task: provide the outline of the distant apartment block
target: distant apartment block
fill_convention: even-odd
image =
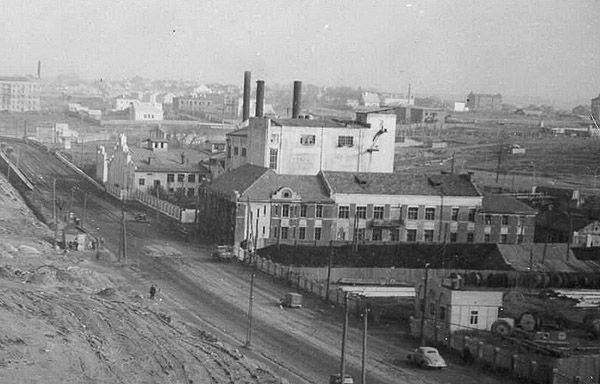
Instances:
[[[172,102],[174,110],[193,112],[200,112],[224,119],[238,119],[239,99],[238,95],[228,94],[205,94],[198,96],[174,97]]]
[[[591,99],[591,113],[596,121],[596,123],[599,123],[600,117],[600,93],[599,96],[595,98]]]
[[[40,103],[40,85],[35,79],[26,77],[0,77],[0,110],[7,111],[23,112],[28,111],[37,111],[41,110]]]
[[[499,94],[477,94],[472,92],[467,95],[466,106],[470,111],[500,111],[502,108],[502,95],[498,93]]]

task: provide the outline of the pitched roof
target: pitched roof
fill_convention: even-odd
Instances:
[[[528,215],[534,215],[538,212],[526,204],[514,198],[505,196],[495,195],[484,195],[482,206],[483,212],[490,213],[504,213]]]
[[[264,174],[259,183],[255,183],[243,194],[253,200],[268,200],[274,193],[283,188],[287,187],[301,196],[303,201],[314,202],[333,202],[328,193],[324,184],[318,175],[308,176],[310,175],[282,175],[272,172]]]
[[[287,118],[283,119],[277,118],[271,120],[274,125],[282,126],[305,127],[341,128],[347,127],[362,128],[367,128],[370,126],[359,122],[351,120],[331,119],[301,119]]]
[[[481,196],[475,186],[464,176],[447,174],[433,175],[389,173],[363,173],[323,171],[323,176],[333,193],[352,194],[408,195],[421,195],[440,196],[443,192],[443,196]]]
[[[212,182],[207,188],[212,191],[224,194],[230,197],[235,197],[235,191],[237,191],[240,195],[245,192],[248,188],[267,172],[275,172],[267,168],[249,164],[245,164],[221,175],[212,181]]]
[[[199,163],[208,156],[202,152],[186,150],[188,151],[179,150],[155,151],[145,148],[133,147],[129,147],[132,159],[138,172],[183,172],[208,173],[208,169]],[[186,156],[182,165],[182,152]],[[147,160],[151,158],[151,163]]]
[[[22,77],[17,76],[13,77],[9,76],[4,76],[6,77],[0,77],[0,81],[17,82],[37,82],[37,79],[28,77],[26,77],[20,76]]]
[[[574,257],[573,250],[567,250],[568,245],[565,243],[533,243],[531,244],[497,244],[497,248],[504,261],[513,269],[519,271],[529,271],[530,267],[537,272],[589,272],[589,266],[584,262]]]
[[[278,174],[270,169],[249,164],[245,164],[235,169],[216,178],[208,187],[211,190],[225,194],[230,197],[235,197],[235,190],[242,199],[249,198],[254,201],[257,200],[269,200],[274,193],[285,187],[289,188],[294,192],[300,195],[304,201],[321,202],[332,202],[322,181],[319,176],[295,175],[284,175]]]
[[[226,136],[248,136],[248,127],[243,127],[241,128],[240,128],[231,132],[226,133]]]

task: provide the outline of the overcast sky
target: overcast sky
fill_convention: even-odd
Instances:
[[[205,82],[242,83],[244,70],[252,70],[253,79],[262,78],[268,83],[291,83],[294,79],[316,84],[373,87],[379,90],[405,92],[410,81],[416,93],[464,94],[470,91],[511,95],[546,96],[559,99],[589,99],[600,94],[600,0],[491,1],[338,0],[159,0],[3,0],[0,15],[0,75],[19,75],[35,73],[38,59],[42,61],[43,76],[76,73],[86,79],[104,78],[111,79],[128,78],[136,75],[156,79],[193,79]]]

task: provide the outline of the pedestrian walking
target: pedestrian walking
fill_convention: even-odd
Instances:
[[[156,293],[156,288],[153,283],[150,288],[149,294],[150,292],[150,298],[153,299],[154,299],[154,297]]]

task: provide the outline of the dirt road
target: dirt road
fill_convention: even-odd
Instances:
[[[19,293],[22,279],[10,280],[7,284],[11,291],[26,298],[23,313],[15,307],[18,297],[4,305],[11,308],[5,316],[24,316],[31,311],[40,322],[38,335],[30,335],[31,340],[45,340],[50,334],[62,344],[61,329],[66,328],[71,336],[76,329],[81,348],[64,356],[86,356],[82,363],[63,363],[75,372],[66,382],[185,382],[244,382],[269,383],[279,377],[295,383],[322,383],[338,369],[341,338],[342,310],[325,305],[315,298],[307,297],[306,305],[300,310],[281,309],[277,301],[291,287],[258,272],[255,282],[251,349],[243,348],[247,340],[249,282],[253,269],[238,263],[224,264],[211,261],[208,247],[184,242],[165,218],[156,221],[155,215],[149,212],[150,223],[135,223],[131,214],[127,214],[128,252],[127,264],[116,259],[120,233],[120,204],[94,188],[51,156],[36,149],[23,147],[21,163],[33,179],[39,179],[36,190],[28,197],[45,217],[51,217],[52,197],[49,180],[58,178],[57,195],[77,213],[83,213],[83,195],[87,192],[84,226],[93,234],[104,238],[106,247],[97,261],[93,253],[72,252],[62,257],[46,249],[39,259],[42,266],[50,265],[47,275],[54,276],[52,283],[44,283],[41,290],[25,283],[29,293]],[[404,338],[400,326],[383,324],[370,328],[367,383],[444,383],[479,384],[506,383],[506,379],[486,376],[451,359],[451,367],[444,371],[419,370],[405,364],[404,358],[414,343]],[[363,337],[358,319],[352,319],[349,332],[347,353],[348,371],[359,381]],[[96,272],[99,276],[80,291],[70,288],[72,277],[58,278],[65,271],[74,267]],[[159,286],[157,300],[149,301],[146,293],[152,281]],[[40,361],[52,361],[63,354],[59,348],[58,353]],[[53,234],[47,230],[44,236],[47,248]],[[39,311],[40,303],[46,303],[46,312]],[[143,208],[128,206],[127,210],[138,211]]]

